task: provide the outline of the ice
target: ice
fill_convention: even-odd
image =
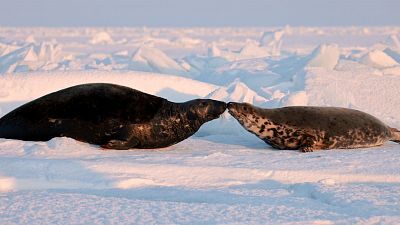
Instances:
[[[41,70],[42,69],[47,70],[41,67],[51,64],[56,64],[60,56],[61,49],[60,45],[43,42],[39,44],[29,44],[25,46],[16,49],[0,57],[0,73],[24,72],[29,71]]]
[[[260,47],[258,43],[254,41],[250,40],[249,39],[245,45],[244,45],[240,51],[240,59],[256,58],[260,58],[265,57],[270,55],[269,51],[267,49]]]
[[[194,48],[200,45],[204,44],[204,42],[200,39],[193,38],[187,37],[180,37],[173,40],[172,41],[178,46],[182,46],[186,48]]]
[[[25,42],[30,43],[36,43],[35,37],[33,35],[29,35],[25,38]]]
[[[0,175],[0,195],[3,192],[9,192],[13,190],[14,190],[15,186],[15,180],[13,178],[5,177],[1,177]]]
[[[307,65],[309,67],[317,67],[329,69],[333,69],[337,64],[339,59],[340,53],[338,45],[334,44],[325,44],[318,46],[309,56],[309,61]]]
[[[369,52],[360,59],[360,63],[361,62],[372,67],[380,69],[391,67],[399,65],[395,60],[384,52],[379,50],[374,50],[370,52]]]
[[[280,54],[283,41],[284,40],[282,40],[285,33],[285,30],[277,30],[275,31],[268,31],[264,32],[261,38],[260,37],[259,45],[263,47],[268,48],[271,55],[274,56],[279,56]],[[289,31],[290,34],[290,28],[285,29]]]
[[[35,142],[0,139],[0,224],[274,224],[397,224],[400,219],[400,176],[399,170],[400,144],[390,142],[376,148],[320,151],[303,154],[296,151],[277,151],[246,130],[226,112],[217,119],[203,125],[195,135],[169,148],[123,151],[109,150],[68,138],[55,138],[46,142]],[[146,27],[94,28],[20,28],[0,27],[0,56],[0,116],[35,98],[77,84],[101,82],[123,85],[177,102],[183,102],[197,98],[210,98],[218,100],[244,102],[267,108],[299,105],[344,107],[361,110],[373,115],[392,127],[400,128],[400,52],[398,48],[398,27],[286,27],[269,28],[150,28]]]
[[[89,41],[89,43],[94,45],[99,44],[113,44],[114,41],[113,40],[110,34],[104,31],[100,31],[93,34],[93,35]]]
[[[307,106],[308,104],[308,100],[307,93],[304,91],[297,91],[299,92],[295,92],[283,99],[283,105],[286,106]]]
[[[400,42],[399,38],[397,34],[391,34],[385,41],[384,43],[391,48],[393,48],[399,50],[400,50]]]
[[[244,102],[257,105],[261,105],[267,101],[268,100],[263,97],[259,96],[259,95],[244,84],[244,83],[240,82],[240,78],[225,87],[221,87],[208,95],[207,98],[209,98],[227,102]]]
[[[384,54],[385,53],[389,56],[395,60],[396,60],[397,63],[400,63],[400,50],[390,49],[392,48],[387,48],[384,50]]]
[[[131,63],[130,68],[134,70],[156,72],[166,74],[186,75],[187,71],[184,70],[178,63],[163,52],[157,48],[146,46],[142,46],[138,48],[131,58]]]

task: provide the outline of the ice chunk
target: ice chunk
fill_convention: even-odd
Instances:
[[[0,57],[0,73],[21,72],[25,71],[36,70],[41,67],[48,64],[55,63],[60,59],[61,48],[59,45],[44,42],[39,45],[31,44],[18,48]]]
[[[98,32],[93,35],[89,42],[89,43],[94,45],[95,44],[112,44],[113,42],[113,40],[110,34],[106,32],[102,31],[103,32]]]
[[[238,79],[236,79],[236,80],[227,86],[218,88],[218,89],[208,95],[207,98],[209,98],[227,102],[246,102],[252,104],[257,104],[259,105],[264,103],[268,100],[258,95],[255,91],[251,90],[247,85],[243,83]]]
[[[364,55],[360,60],[361,63],[368,65],[375,68],[381,69],[390,67],[397,66],[398,64],[395,60],[384,52],[379,50],[373,50]]]
[[[309,61],[308,62],[307,67],[316,67],[330,69],[334,69],[338,62],[340,54],[339,48],[337,44],[322,44],[317,47],[308,57],[309,57]]]
[[[285,30],[278,30],[274,31],[270,31],[264,32],[261,38],[260,39],[259,44],[261,47],[265,47],[269,49],[270,54],[274,56],[279,56],[280,54],[281,49],[282,45],[282,40],[285,33]]]
[[[132,55],[130,68],[134,70],[154,72],[169,74],[187,75],[187,71],[184,70],[177,62],[162,51],[156,48],[147,46],[142,46]]]
[[[240,54],[241,58],[259,58],[269,56],[269,54],[268,50],[259,46],[258,43],[253,42],[255,41],[247,41],[240,51]]]
[[[400,41],[397,35],[395,34],[391,34],[386,40],[384,43],[385,44],[389,47],[395,49],[400,50]]]
[[[34,36],[33,35],[29,35],[25,38],[25,42],[30,43],[35,43],[36,41]]]

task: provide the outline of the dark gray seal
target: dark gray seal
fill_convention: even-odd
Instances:
[[[378,146],[389,140],[400,143],[400,131],[394,128],[389,127],[376,118],[366,113],[356,110],[344,108],[332,107],[313,107],[299,106],[270,109],[259,108],[246,103],[234,103],[232,102],[227,104],[229,112],[245,129],[254,134],[271,146],[278,149],[298,149],[304,152],[322,149],[326,149],[341,148],[345,149],[352,148],[360,148]]]
[[[174,103],[162,98],[141,92],[127,87],[112,84],[97,83],[93,84],[84,84],[64,89],[44,96],[28,103],[12,111],[0,119],[0,138],[16,139],[30,141],[47,141],[54,137],[70,137],[83,142],[99,145],[105,148],[118,149],[143,148],[160,148],[169,146],[179,142],[194,134],[202,124],[219,117],[226,110],[226,103],[207,99],[198,99],[182,103]]]

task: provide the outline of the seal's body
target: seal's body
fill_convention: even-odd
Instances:
[[[183,103],[174,103],[162,98],[141,92],[127,87],[111,84],[97,83],[99,84],[84,84],[64,89],[47,95],[30,102],[14,110],[0,119],[0,138],[17,139],[31,141],[46,141],[54,137],[70,137],[80,141],[100,145],[106,148],[120,149],[139,148],[160,148],[169,146],[179,142],[194,134],[203,123],[219,117],[226,110],[226,104],[218,101],[202,99],[193,100]]]
[[[400,142],[400,132],[396,129],[389,127],[376,118],[366,113],[357,110],[334,107],[309,107],[301,106],[287,107],[272,109],[264,109],[256,107],[246,103],[228,103],[229,113],[238,120],[241,125],[250,132],[254,134],[271,146],[278,149],[298,149],[305,152],[321,149],[346,148],[357,148],[378,146],[389,140]]]

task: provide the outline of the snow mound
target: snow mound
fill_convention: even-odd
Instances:
[[[142,46],[136,50],[133,54],[131,58],[131,62],[130,69],[135,70],[151,72],[155,72],[167,74],[187,75],[187,71],[186,71],[174,60],[162,51],[156,48],[147,46]]]
[[[207,97],[213,99],[228,102],[244,102],[257,105],[261,105],[267,101],[268,100],[263,97],[259,96],[256,92],[250,89],[247,85],[243,83],[238,79],[233,82],[225,87],[221,87],[209,94]]]
[[[304,91],[297,91],[299,92],[295,92],[289,95],[282,100],[282,105],[285,106],[306,106],[308,103],[308,97],[306,92]]]
[[[312,70],[308,70],[305,83],[305,90],[307,94],[309,105],[346,107],[358,109],[371,114],[377,117],[390,126],[399,127],[400,124],[397,118],[400,118],[400,113],[399,109],[400,101],[398,97],[400,94],[400,76],[387,76],[385,75],[377,76],[373,73],[367,71],[361,72],[357,70],[338,71],[336,70],[328,70],[321,68],[317,68]]]
[[[335,68],[336,71],[341,71],[346,72],[350,71],[361,74],[368,74],[380,76],[382,75],[382,71],[378,69],[374,68],[364,64],[357,61],[350,60],[346,59],[340,59],[338,63]]]
[[[72,86],[85,83],[112,83],[130,87],[147,93],[157,95],[161,97],[167,98],[172,101],[186,101],[195,98],[203,97],[216,90],[219,86],[214,85],[182,77],[170,75],[167,76],[159,74],[131,71],[124,72],[94,71],[67,71],[65,72],[38,72],[27,75],[18,74],[19,76],[8,75],[0,76],[0,91],[8,94],[1,97],[0,102],[22,102],[34,99],[49,93]]]
[[[8,192],[14,189],[15,187],[15,179],[7,177],[1,177],[0,175],[0,193],[3,192]]]
[[[89,43],[94,45],[97,44],[113,44],[114,42],[110,34],[104,31],[102,31],[94,34],[89,41]]]
[[[360,60],[360,62],[366,65],[368,65],[375,68],[381,69],[390,67],[397,66],[398,64],[395,60],[384,52],[380,50],[373,50],[364,55]]]
[[[315,50],[314,48],[313,52],[308,56],[309,60],[307,66],[308,67],[314,67],[330,69],[334,69],[338,62],[340,54],[340,52],[339,48],[337,44],[321,44],[323,45],[319,45]]]
[[[25,38],[25,42],[30,43],[36,43],[36,40],[34,36],[33,35],[29,35]]]

